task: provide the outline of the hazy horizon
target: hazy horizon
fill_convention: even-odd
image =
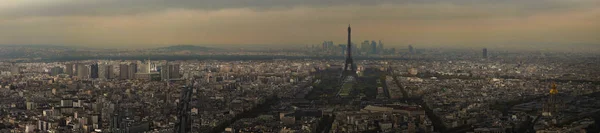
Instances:
[[[381,40],[388,47],[403,48],[410,45],[420,48],[484,48],[521,49],[563,51],[600,51],[600,0],[510,0],[506,1],[436,0],[407,0],[403,1],[381,0],[377,1],[345,0],[331,0],[327,1],[313,0],[304,1],[282,0],[277,1],[265,0],[236,1],[232,0],[208,0],[198,1],[188,0],[176,1],[154,0],[134,0],[124,1],[114,0],[92,1],[60,0],[22,0],[20,1],[7,1],[0,5],[0,44],[49,44],[98,48],[147,48],[187,44],[202,46],[236,45],[243,46],[259,44],[284,48],[317,45],[326,40],[330,40],[336,44],[345,44],[347,24],[351,24],[353,29],[352,40],[356,44],[366,40]]]

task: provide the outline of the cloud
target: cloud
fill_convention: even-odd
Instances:
[[[20,17],[27,16],[86,16],[109,15],[139,14],[157,12],[172,9],[205,10],[217,10],[235,8],[245,8],[257,10],[284,10],[295,7],[324,7],[354,5],[361,6],[367,6],[391,4],[402,5],[450,5],[460,7],[483,7],[491,9],[497,9],[510,10],[520,14],[526,14],[539,12],[588,8],[594,8],[598,7],[598,2],[594,0],[84,0],[19,0],[17,1],[9,1],[3,2],[4,6],[0,6],[0,16]]]
[[[325,40],[332,40],[336,43],[345,43],[345,29],[348,23],[353,25],[353,41],[372,40],[382,40],[388,46],[399,46],[411,44],[434,47],[445,46],[486,47],[493,45],[526,44],[543,44],[547,43],[568,45],[573,43],[600,44],[598,38],[600,26],[599,20],[600,10],[597,1],[587,0],[532,0],[482,1],[460,0],[443,1],[439,0],[390,1],[322,0],[295,1],[285,0],[249,0],[244,2],[227,0],[183,1],[176,2],[155,0],[130,0],[118,2],[114,0],[95,1],[61,0],[50,1],[42,0],[26,0],[25,2],[0,5],[0,44],[54,44],[83,45],[91,47],[125,47],[132,48],[161,46],[177,44],[276,44],[288,46],[292,44],[317,44]]]

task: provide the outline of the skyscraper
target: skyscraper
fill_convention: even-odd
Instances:
[[[378,50],[377,52],[377,42],[373,40],[371,42],[370,52],[371,51],[370,53],[373,54],[377,54]]]
[[[179,71],[180,71],[180,65],[178,64],[172,64],[174,65],[169,65],[170,69],[169,74],[170,72],[170,78],[181,78],[181,75]]]
[[[63,69],[60,67],[55,67],[51,69],[51,73],[50,74],[51,76],[55,76],[59,74],[62,74],[63,73]]]
[[[74,75],[73,70],[73,64],[65,64],[66,68],[65,66],[65,73],[69,75],[70,76],[74,76],[73,73]]]
[[[90,78],[95,79],[99,77],[99,67],[97,63],[93,64],[89,67],[92,69],[90,69],[91,71]]]
[[[105,79],[110,79],[114,78],[113,73],[113,66],[111,65],[105,65],[104,68],[104,72],[103,74]]]
[[[160,72],[161,76],[161,80],[166,80],[170,79],[169,66],[168,64],[161,66]]]
[[[341,50],[341,55],[344,55],[346,53],[347,45],[341,44],[340,44],[337,46],[341,49],[338,50]]]
[[[482,53],[483,58],[487,58],[488,57],[488,53],[487,48],[483,48]]]
[[[138,60],[138,65],[139,63],[138,69],[136,73],[145,74],[146,74],[150,73],[153,68],[152,69],[152,64],[150,60],[146,60],[145,62],[139,61]]]
[[[135,73],[137,73],[137,64],[135,63],[131,63],[128,68],[129,68],[128,75],[128,79],[135,79]]]
[[[361,51],[360,53],[370,54],[369,53],[371,52],[371,48],[370,41],[366,40],[361,43],[361,48],[360,46]]]
[[[120,64],[119,67],[119,79],[123,80],[128,79],[129,79],[129,66],[126,64]]]
[[[180,65],[178,64],[166,64],[162,66],[160,71],[161,79],[163,80],[167,80],[172,79],[181,78],[180,69]]]
[[[147,60],[147,70],[144,71],[144,73],[150,73],[153,68],[152,67],[152,62],[149,60]]]
[[[335,46],[334,47],[333,41],[324,41],[322,44],[322,50],[324,51],[328,51],[333,50]]]
[[[411,54],[415,53],[414,52],[414,49],[412,45],[409,45],[408,47],[410,55]]]
[[[76,64],[77,68],[76,66],[77,70],[77,77],[82,78],[89,78],[89,68],[83,64]]]
[[[73,76],[78,76],[79,66],[78,68],[79,64],[78,63],[76,64],[74,64],[73,69],[74,67]]]
[[[379,40],[378,51],[379,54],[384,54],[384,48],[383,44],[381,40]]]
[[[155,63],[149,62],[150,64],[150,72],[159,72],[159,71]]]
[[[347,57],[345,62],[344,71],[352,70],[350,71],[355,72],[355,67],[353,67],[353,63],[352,54],[351,55],[352,51],[352,47],[351,43],[352,45],[351,38],[351,28],[349,24],[348,29],[348,37],[347,46],[348,44],[347,49],[348,47],[346,54],[347,52]],[[347,68],[350,67],[350,69]]]

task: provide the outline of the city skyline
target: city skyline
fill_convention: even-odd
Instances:
[[[582,53],[530,51],[513,50],[507,51],[484,47],[477,51],[449,49],[429,49],[411,45],[404,49],[390,48],[380,40],[363,41],[358,49],[352,39],[352,28],[348,24],[346,45],[327,41],[300,50],[268,48],[268,50],[225,49],[188,45],[182,45],[151,49],[145,46],[135,50],[115,49],[90,49],[59,46],[0,46],[0,117],[0,132],[51,133],[57,132],[90,133],[127,133],[248,133],[253,132],[354,133],[363,132],[448,133],[468,132],[479,133],[511,133],[600,132],[600,71],[595,70],[600,66],[598,53]]]
[[[320,0],[57,0],[4,0],[0,6],[0,117],[0,133],[276,133],[525,133],[600,132],[600,22],[600,0]]]
[[[47,1],[28,0],[6,2],[0,8],[0,44],[52,44],[98,48],[126,48],[157,47],[181,44],[212,45],[234,44],[241,45],[262,44],[283,47],[294,45],[303,45],[318,44],[324,40],[332,40],[336,45],[346,41],[343,28],[349,23],[354,27],[354,44],[363,40],[383,40],[387,47],[404,47],[411,45],[420,48],[437,48],[441,47],[474,48],[535,49],[578,51],[600,51],[598,47],[600,40],[596,38],[600,34],[598,20],[600,2],[589,0],[563,1],[549,0],[505,1],[469,1],[463,0],[441,1],[378,1],[374,2],[364,1],[282,1],[272,2],[259,0],[246,2],[208,0],[199,2],[192,1],[168,2],[159,0],[122,2],[113,0],[87,2],[63,0]]]

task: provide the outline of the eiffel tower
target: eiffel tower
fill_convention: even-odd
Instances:
[[[347,55],[344,67],[344,73],[350,73],[350,72],[354,73],[356,72],[356,68],[357,67],[353,66],[352,52],[351,33],[351,28],[349,24],[348,29],[348,34],[347,51]]]
[[[348,37],[347,52],[346,50],[347,55],[345,63],[344,68],[340,76],[340,89],[338,93],[337,94],[338,97],[343,98],[351,98],[353,94],[349,93],[352,92],[354,84],[358,82],[356,78],[358,77],[357,73],[356,72],[356,67],[353,61],[352,56],[352,51],[351,32],[351,28],[349,24],[348,29]]]

